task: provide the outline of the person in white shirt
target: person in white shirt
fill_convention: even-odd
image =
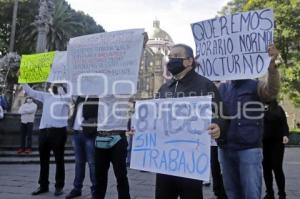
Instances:
[[[35,114],[37,110],[37,105],[34,103],[32,98],[31,97],[27,97],[24,104],[22,104],[18,111],[21,116],[21,145],[19,149],[17,151],[18,154],[23,152],[28,153],[32,152],[31,151],[32,139],[33,123],[34,125]]]
[[[23,88],[26,94],[43,103],[42,115],[39,128],[40,131],[39,136],[39,145],[40,167],[40,172],[39,181],[40,187],[31,194],[36,195],[43,193],[48,192],[49,188],[49,169],[50,153],[52,149],[53,151],[56,165],[55,186],[55,196],[63,195],[63,190],[65,178],[64,153],[65,145],[67,138],[67,130],[71,98],[66,96],[66,91],[61,84],[52,85],[50,92],[35,91],[27,85],[24,85]]]

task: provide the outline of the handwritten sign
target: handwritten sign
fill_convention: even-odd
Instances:
[[[49,74],[50,72],[51,64],[53,63],[54,55],[55,57],[55,52],[48,52],[46,53],[42,53],[30,55],[22,55],[20,69],[20,76],[18,82],[21,83],[33,83],[46,82]]]
[[[210,152],[211,138],[206,130],[211,122],[211,96],[202,96],[200,97],[172,98],[173,99],[159,99],[140,101],[136,101],[135,114],[133,122],[136,133],[133,139],[131,158],[131,168],[141,170],[170,175],[208,181],[210,173]]]
[[[66,81],[67,71],[67,52],[65,51],[56,51],[52,66],[51,71],[48,78],[48,82],[59,82]]]
[[[74,95],[101,95],[101,96],[113,94],[132,94],[136,93],[136,83],[137,85],[139,67],[142,54],[144,35],[143,37],[144,29],[133,29],[131,30],[117,31],[105,33],[99,33],[73,38],[69,42],[67,56],[69,81],[72,83]]]
[[[230,80],[256,78],[264,75],[267,71],[270,60],[267,50],[269,44],[273,43],[273,27],[274,29],[273,13],[271,9],[265,9],[263,10],[253,11],[233,14],[195,23],[191,25],[196,47],[197,60],[200,65],[195,69],[198,73],[212,80]]]

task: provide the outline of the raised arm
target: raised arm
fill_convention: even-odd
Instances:
[[[267,102],[272,100],[276,98],[277,94],[279,93],[280,83],[280,78],[279,73],[276,67],[275,62],[276,59],[279,53],[279,52],[275,47],[274,45],[270,45],[268,49],[269,54],[271,57],[271,59],[268,70],[268,75],[266,80],[261,80],[258,82],[258,86],[257,89],[258,95],[263,102]]]
[[[22,86],[26,94],[31,97],[42,102],[44,101],[45,96],[49,95],[48,94],[48,93],[40,91],[36,91],[29,86],[28,84],[25,84]]]

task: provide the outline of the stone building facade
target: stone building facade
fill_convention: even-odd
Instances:
[[[136,99],[143,99],[152,98],[160,87],[166,80],[171,78],[171,77],[166,68],[167,56],[169,53],[170,49],[174,44],[174,43],[171,37],[167,32],[160,28],[160,21],[156,20],[153,23],[153,30],[149,34],[149,39],[147,43],[141,62],[139,74],[139,79],[137,88],[137,92]]]

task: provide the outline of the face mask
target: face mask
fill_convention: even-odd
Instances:
[[[28,103],[32,103],[32,99],[27,99],[26,102]]]
[[[64,89],[62,87],[58,87],[58,91],[57,89],[59,95],[64,95],[65,93]]]
[[[167,68],[168,70],[172,75],[176,75],[183,71],[186,68],[183,65],[183,63],[184,59],[182,58],[171,58],[167,64]]]

